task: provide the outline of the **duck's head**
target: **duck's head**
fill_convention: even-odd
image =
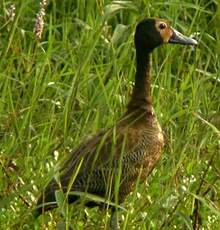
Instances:
[[[197,45],[197,41],[191,38],[185,36],[171,27],[168,22],[162,19],[148,18],[139,22],[136,28],[135,37],[135,45],[136,49],[142,50],[144,53],[144,50],[152,51],[153,49],[162,44],[171,43],[187,45]]]

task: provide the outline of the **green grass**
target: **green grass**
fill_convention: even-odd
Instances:
[[[6,10],[13,1],[3,0],[0,4],[0,169],[0,229],[44,229],[45,225],[54,230],[57,222],[66,224],[66,229],[72,225],[77,229],[95,229],[99,226],[106,227],[108,218],[96,209],[87,210],[88,220],[84,220],[85,208],[75,205],[67,207],[63,218],[60,214],[61,208],[54,211],[52,217],[47,214],[40,220],[33,220],[29,212],[35,207],[36,198],[53,173],[54,166],[57,162],[54,153],[58,153],[58,158],[61,160],[88,135],[102,128],[109,127],[116,122],[124,110],[130,94],[135,71],[135,56],[133,44],[133,32],[137,21],[144,16],[154,16],[168,19],[175,28],[188,35],[198,32],[199,45],[194,51],[188,47],[167,45],[155,50],[153,55],[152,72],[153,76],[152,89],[155,109],[166,136],[166,146],[161,160],[145,184],[138,187],[123,205],[127,211],[120,211],[122,229],[199,229],[194,226],[196,216],[201,229],[218,229],[220,225],[220,82],[219,74],[220,64],[219,58],[220,42],[219,37],[220,9],[217,1],[150,1],[144,0],[111,2],[95,0],[85,1],[59,1],[51,0],[46,11],[44,35],[41,41],[37,41],[33,33],[36,15],[39,9],[39,1],[16,1],[16,15],[13,21],[8,20]]]

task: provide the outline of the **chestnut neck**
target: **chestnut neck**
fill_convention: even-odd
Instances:
[[[136,67],[135,84],[133,90],[132,96],[130,102],[128,103],[127,110],[128,113],[133,111],[136,110],[146,111],[148,113],[152,113],[153,111],[152,105],[151,90],[151,77],[150,68],[151,62],[150,64],[151,54],[151,50],[144,50],[138,47],[136,47]]]

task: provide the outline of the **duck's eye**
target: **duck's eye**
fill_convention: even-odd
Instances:
[[[166,28],[167,27],[166,23],[163,23],[163,22],[159,24],[159,28],[162,30]]]

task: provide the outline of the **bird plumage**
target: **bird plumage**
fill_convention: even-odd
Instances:
[[[191,45],[195,45],[196,41],[179,34],[169,26],[167,22],[161,19],[144,19],[137,25],[135,35],[135,42],[137,66],[133,91],[132,96],[128,104],[125,112],[116,124],[110,128],[101,131],[92,137],[81,143],[77,149],[71,152],[68,158],[60,169],[60,184],[53,180],[46,187],[43,194],[38,200],[39,204],[56,201],[54,191],[61,187],[65,194],[68,190],[92,193],[114,201],[118,196],[118,203],[122,203],[128,194],[133,191],[137,180],[144,181],[153,169],[160,158],[164,142],[162,130],[158,122],[152,106],[151,90],[150,57],[154,48],[164,43],[177,43]],[[39,206],[38,213],[40,214],[45,210],[51,209],[56,206],[45,204],[45,207]],[[69,203],[74,202],[79,197],[69,194],[68,199]],[[78,171],[74,181],[72,181],[73,176]],[[117,190],[118,194],[115,194]]]

